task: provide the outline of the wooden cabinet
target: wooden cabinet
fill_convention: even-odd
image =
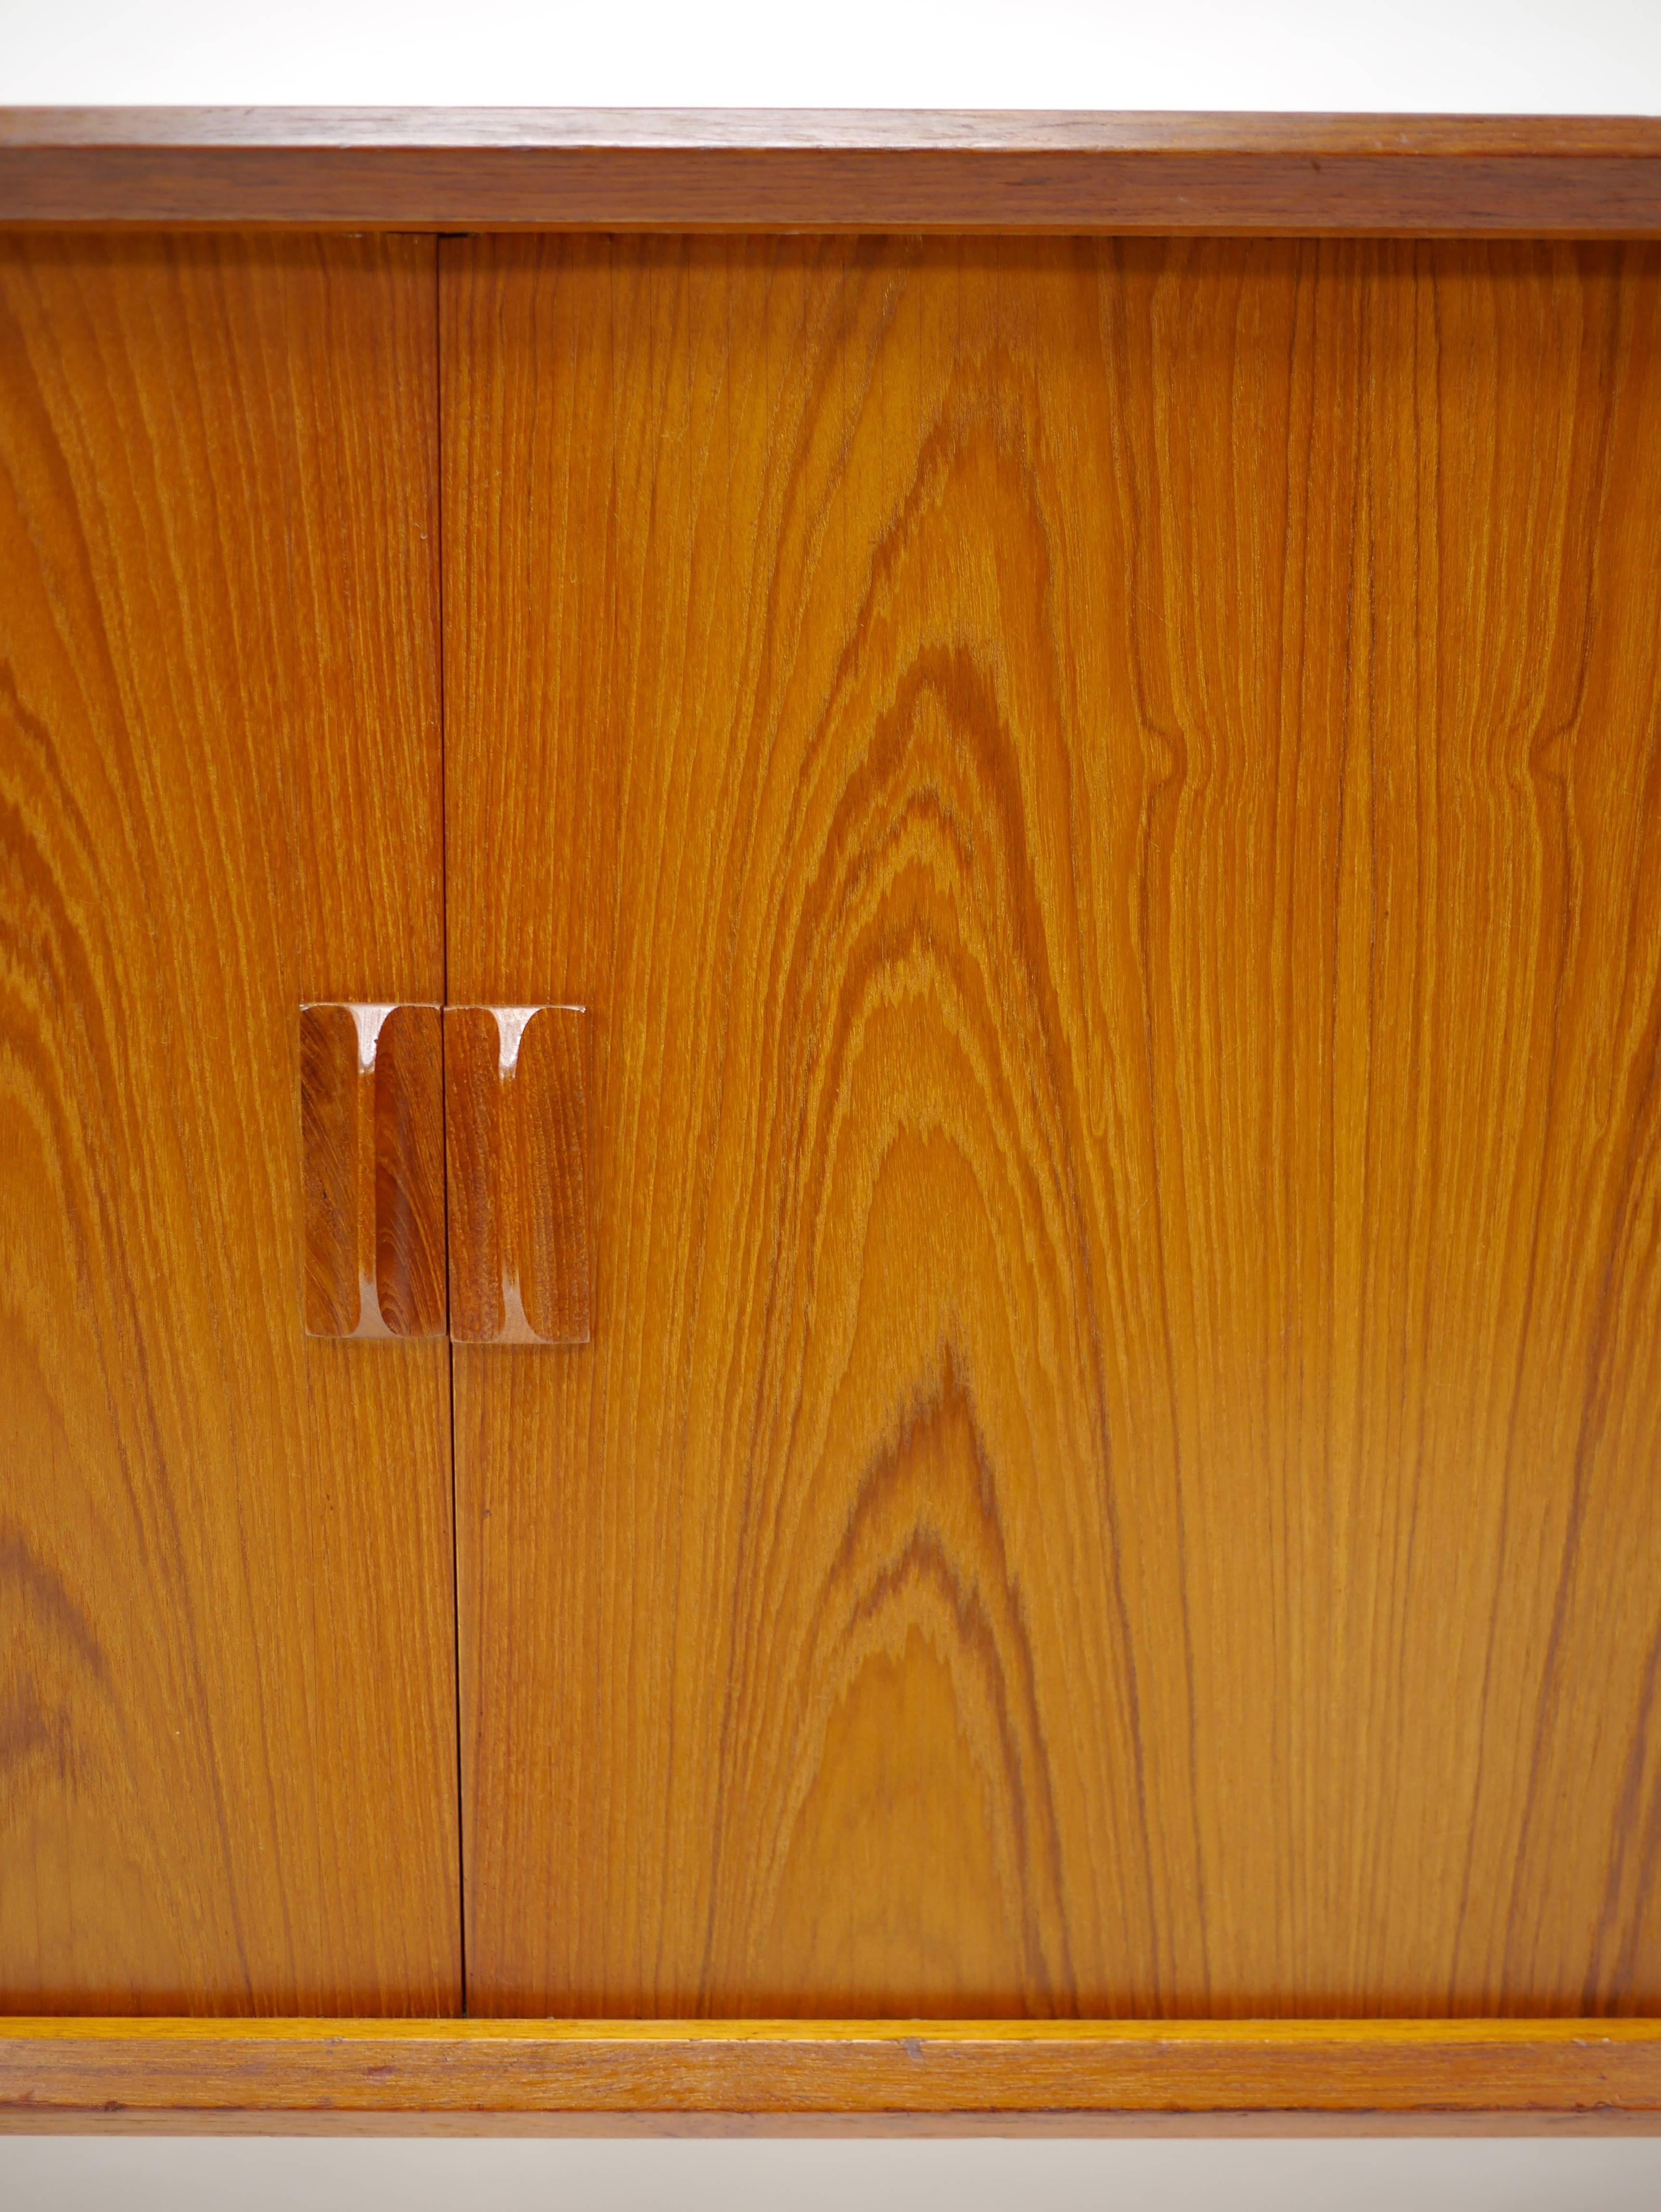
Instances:
[[[0,252],[0,1991],[13,2014],[360,2015],[350,2029],[116,2031],[24,2021],[0,2039],[0,2103],[222,2105],[246,2067],[289,2108],[755,2112],[1661,2109],[1661,246],[1629,239],[979,235],[966,219],[931,234],[10,234]],[[355,1337],[354,1267],[306,1292],[301,1007],[442,1006],[449,1089],[449,1336]],[[554,1008],[518,1085],[490,1008]],[[368,1134],[338,1172],[399,1176]]]

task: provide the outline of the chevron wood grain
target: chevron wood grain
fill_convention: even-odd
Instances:
[[[595,2015],[1623,2014],[1661,2002],[1661,258],[1653,248],[1236,241],[547,238],[442,246],[449,976],[452,995],[508,1005],[554,994],[589,1007],[593,1341],[579,1360],[456,1358],[468,1974],[474,2011]]]

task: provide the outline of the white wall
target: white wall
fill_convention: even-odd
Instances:
[[[1661,113],[1661,0],[0,0],[0,103],[640,104],[1241,108]]]
[[[295,2205],[308,2212],[350,2212],[383,2205],[407,2212],[1655,2212],[1661,2201],[1661,2140],[1109,2142],[363,2142],[0,2138],[0,2200],[9,2212],[267,2212]]]

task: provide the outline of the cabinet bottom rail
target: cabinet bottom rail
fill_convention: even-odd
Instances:
[[[0,2130],[111,2127],[172,2131],[959,2132],[1661,2131],[1661,2020],[1111,2021],[1088,2021],[404,2020],[14,2017],[0,2020]]]

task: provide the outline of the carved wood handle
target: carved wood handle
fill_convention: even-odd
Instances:
[[[457,1341],[581,1345],[590,1340],[590,1292],[587,1179],[587,1015],[581,1006],[448,1006],[444,1012],[449,1207],[449,1289],[452,1337]]]
[[[300,1014],[301,1137],[304,1223],[304,1321],[307,1334],[319,1337],[415,1338],[443,1335],[446,1325],[441,1036],[439,1008],[420,1005],[332,1004],[305,1005]]]

